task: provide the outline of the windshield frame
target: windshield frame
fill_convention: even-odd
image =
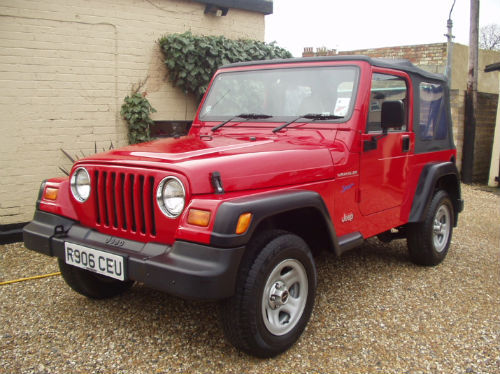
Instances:
[[[319,120],[311,120],[306,118],[302,118],[296,121],[296,123],[344,123],[350,120],[354,112],[358,97],[361,74],[361,67],[354,63],[343,63],[336,63],[322,64],[312,63],[296,65],[275,65],[270,67],[269,65],[252,65],[251,67],[223,69],[219,70],[214,76],[209,86],[206,94],[200,105],[197,115],[197,119],[202,122],[220,122],[229,120],[232,115],[225,115],[209,116],[203,115],[213,89],[216,79],[222,75],[237,74],[251,72],[285,70],[337,69],[342,68],[352,68],[354,73],[353,86],[348,110],[344,118]],[[265,120],[259,119],[247,119],[243,121],[246,123],[278,123],[287,122],[297,117],[293,115],[283,116],[274,116]],[[236,119],[230,122],[240,121]]]

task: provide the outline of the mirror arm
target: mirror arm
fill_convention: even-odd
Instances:
[[[372,135],[370,140],[364,140],[363,145],[363,151],[370,151],[376,149],[378,145],[378,141],[388,135],[388,129],[383,127],[382,134],[376,135]]]
[[[372,141],[377,141],[387,136],[388,134],[388,129],[386,128],[384,128],[382,132],[382,134],[378,135],[373,135],[372,137]]]

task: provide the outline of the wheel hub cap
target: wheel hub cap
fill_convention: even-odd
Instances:
[[[277,281],[272,287],[270,291],[269,300],[269,305],[272,309],[276,309],[283,305],[287,303],[289,296],[289,292],[286,286],[282,281]]]
[[[303,265],[298,261],[294,259],[287,259],[276,265],[269,275],[267,279],[263,290],[261,308],[263,322],[268,331],[274,335],[279,336],[284,335],[291,331],[298,323],[304,311],[306,305],[308,293],[308,279],[306,271]]]
[[[433,227],[433,241],[434,247],[437,252],[442,252],[445,248],[447,244],[449,237],[450,233],[451,217],[450,211],[446,205],[441,205],[437,211],[434,218]]]

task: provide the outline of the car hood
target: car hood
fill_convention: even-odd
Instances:
[[[333,178],[333,169],[331,153],[332,145],[323,144],[325,138],[313,133],[300,138],[294,138],[277,136],[257,138],[246,136],[187,136],[176,139],[170,138],[126,147],[91,156],[79,161],[78,166],[89,162],[93,163],[162,169],[182,174],[189,180],[191,194],[202,194],[213,193],[214,189],[210,181],[210,175],[215,172],[220,173],[224,189],[227,192],[255,189],[261,189],[300,184]]]

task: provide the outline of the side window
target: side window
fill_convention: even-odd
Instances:
[[[383,102],[388,101],[396,101],[400,100],[403,102],[405,109],[405,119],[408,118],[407,114],[408,92],[406,81],[401,77],[385,74],[374,73],[372,77],[372,83],[370,97],[370,104],[366,132],[378,132],[382,131],[381,126],[381,111]],[[405,123],[400,130],[396,131],[406,131],[407,127],[407,123]]]
[[[420,85],[419,94],[420,100],[419,123],[418,129],[417,129],[420,140],[445,139],[447,135],[447,125],[446,116],[443,110],[443,100],[444,90],[441,84],[421,82]]]

